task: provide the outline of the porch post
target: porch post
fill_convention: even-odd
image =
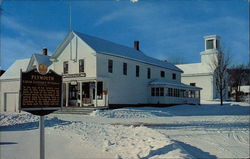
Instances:
[[[82,82],[80,80],[80,107],[82,107]]]
[[[68,107],[68,103],[69,99],[68,101],[69,97],[69,84],[70,83],[66,82],[66,105],[64,106]]]
[[[97,80],[95,80],[95,107],[97,107]]]

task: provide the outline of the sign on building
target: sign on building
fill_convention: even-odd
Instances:
[[[62,102],[62,94],[61,96],[62,88],[62,77],[51,70],[45,73],[43,72],[40,73],[36,70],[38,69],[34,69],[28,72],[22,72],[21,75],[20,101],[20,108],[22,111],[26,111],[31,113],[35,115],[46,115],[61,108]]]

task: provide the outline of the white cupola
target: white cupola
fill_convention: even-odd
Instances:
[[[204,38],[205,46],[205,50],[200,53],[201,57],[201,63],[206,64],[207,64],[211,63],[214,58],[216,58],[216,56],[218,53],[220,49],[220,37],[216,35],[208,35],[210,36],[205,36]]]

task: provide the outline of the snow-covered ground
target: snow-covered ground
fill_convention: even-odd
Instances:
[[[198,106],[190,105],[181,105],[165,108],[146,107],[136,108],[127,108],[111,110],[102,110],[96,111],[89,115],[53,114],[46,116],[45,128],[46,144],[46,159],[71,159],[94,158],[198,158],[250,158],[249,146],[250,108],[249,103],[238,103],[228,102],[223,106],[218,105],[218,102],[202,101],[202,105]],[[1,113],[0,122],[0,158],[3,159],[15,158],[20,159],[32,159],[39,158],[39,136],[38,123],[39,117],[26,113]]]

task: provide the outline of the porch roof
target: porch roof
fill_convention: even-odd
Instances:
[[[188,85],[181,83],[172,81],[160,80],[154,80],[150,82],[149,81],[149,86],[158,85],[170,86],[175,87],[179,87],[189,89],[196,90],[200,90],[203,88]]]

